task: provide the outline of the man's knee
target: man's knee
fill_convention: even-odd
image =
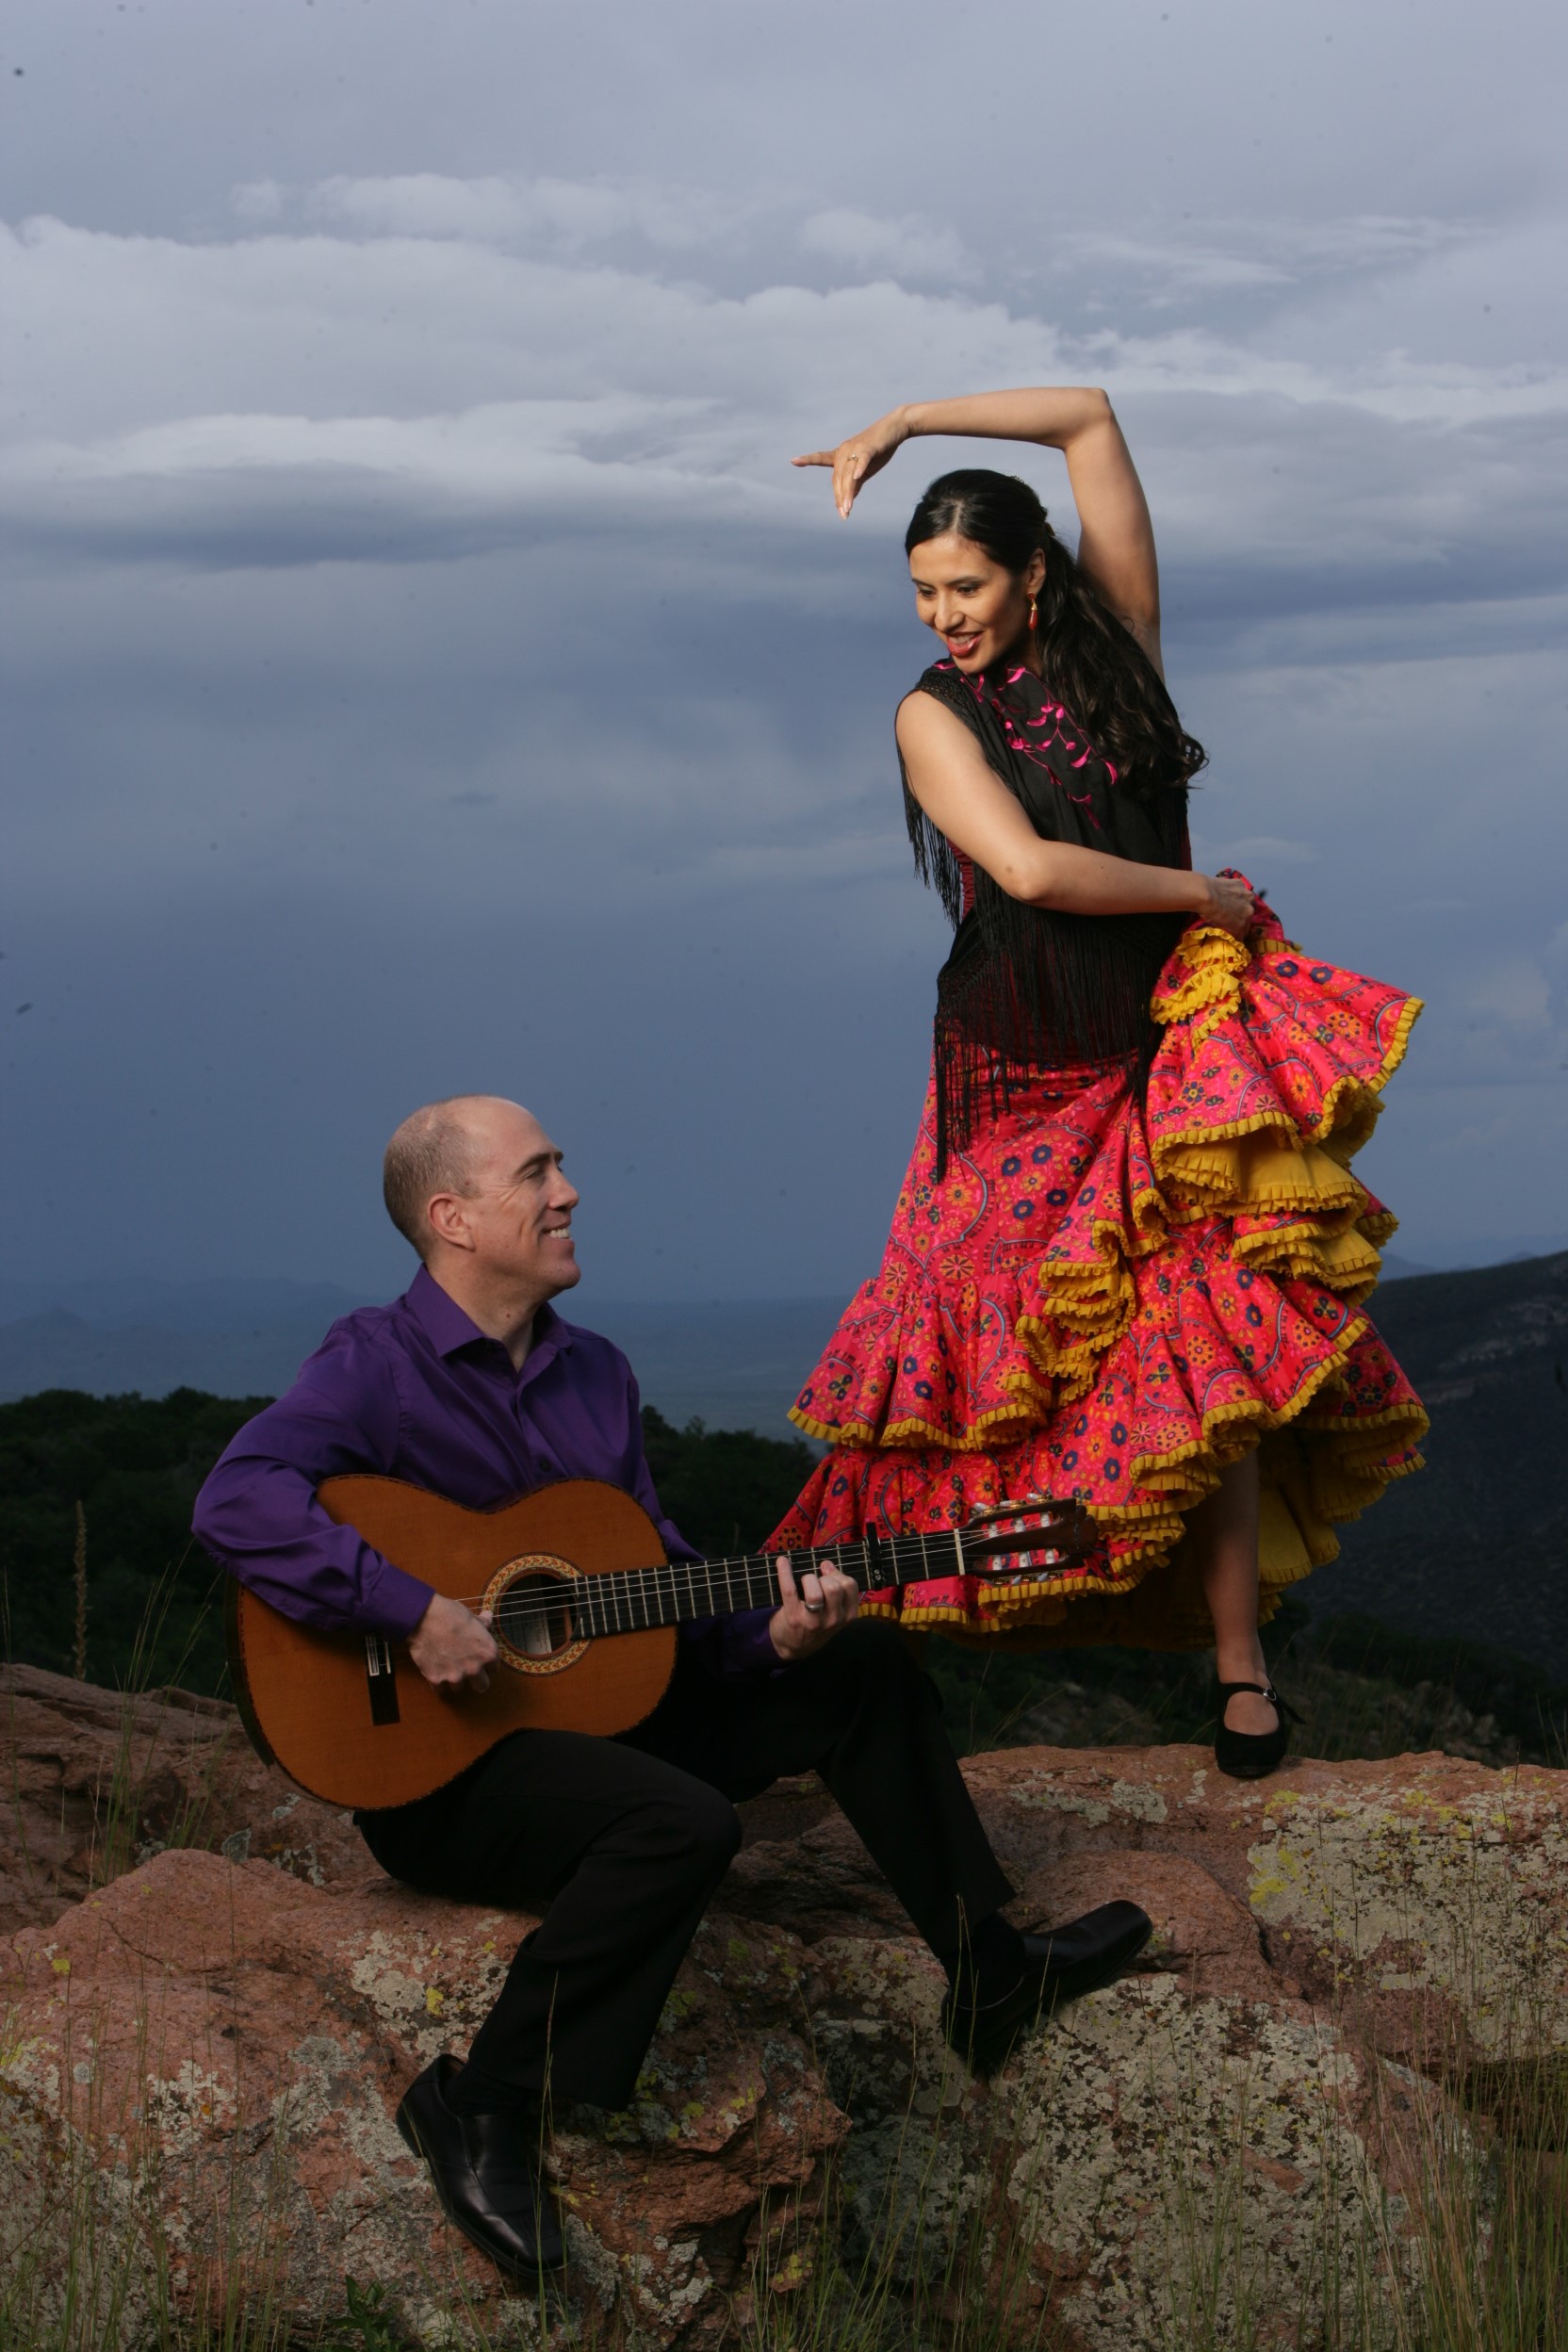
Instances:
[[[682,1774],[680,1786],[666,1788],[650,1805],[650,1833],[697,1876],[722,1873],[740,1848],[743,1829],[732,1802],[706,1782]]]
[[[694,1846],[722,1870],[727,1867],[740,1849],[743,1838],[743,1824],[734,1805],[719,1790],[699,1782],[700,1798],[692,1810],[692,1833]]]

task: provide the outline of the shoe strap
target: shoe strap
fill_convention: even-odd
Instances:
[[[1217,1686],[1221,1704],[1221,1716],[1230,1697],[1239,1691],[1252,1692],[1263,1696],[1275,1707],[1280,1715],[1282,1723],[1288,1722],[1301,1725],[1304,1719],[1282,1695],[1271,1682],[1261,1685],[1250,1681],[1220,1682]]]

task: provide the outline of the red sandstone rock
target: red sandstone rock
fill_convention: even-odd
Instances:
[[[1226,2279],[1259,2278],[1301,2326],[1324,2326],[1325,2246],[1393,2305],[1408,2283],[1408,2192],[1423,2144],[1463,2148],[1463,2118],[1409,2065],[1529,2066],[1568,2042],[1568,1775],[1420,1757],[1347,1767],[1299,1763],[1263,1785],[1223,1781],[1202,1750],[1031,1751],[982,1756],[965,1767],[1027,1926],[1047,1925],[1115,1895],[1144,1902],[1158,1932],[1138,1973],[1069,2010],[988,2087],[969,2081],[936,2035],[942,1981],[855,1838],[812,1782],[786,1784],[748,1809],[748,1839],[678,1981],[631,2113],[564,2117],[554,2154],[570,2217],[572,2273],[551,2307],[561,2328],[656,2346],[714,2338],[765,2231],[787,2241],[812,2213],[830,2158],[855,2219],[910,2289],[967,2243],[1026,2333],[1049,2308],[1064,2352],[1138,2352],[1171,2339],[1183,2286],[1232,2230]],[[30,2269],[44,2302],[63,2291],[73,2214],[94,2213],[97,2248],[118,2247],[134,2291],[99,2340],[130,2347],[164,2262],[178,2308],[269,2292],[302,2333],[341,2310],[345,2277],[382,2288],[411,2335],[452,2346],[539,2343],[537,2316],[453,2236],[389,2121],[403,2085],[438,2048],[463,2049],[527,1920],[419,1899],[381,1877],[343,1818],[299,1796],[242,1749],[229,1713],[204,1702],[120,1700],[17,1669],[0,1690],[19,1801],[1,1834],[8,1917],[31,1922],[0,1948],[0,2254]],[[141,1865],[90,1894],[117,1845],[113,1791],[122,1756]],[[200,1833],[227,1854],[173,1846],[200,1805]]]
[[[1094,1751],[1012,1748],[967,1760],[965,1772],[994,1847],[1026,1900],[1013,1914],[1030,1927],[1119,1893],[1159,1907],[1139,1890],[1155,1857],[1179,1860],[1203,1875],[1190,1878],[1168,1952],[1176,1965],[1224,1949],[1250,1968],[1237,1922],[1247,1915],[1274,1994],[1304,1994],[1338,2012],[1353,2000],[1364,2029],[1385,2053],[1421,2062],[1424,2045],[1462,2035],[1480,2056],[1506,2041],[1511,2017],[1535,2039],[1555,2020],[1555,2042],[1568,2046],[1568,1773],[1527,1766],[1501,1771],[1438,1754],[1365,1762],[1295,1761],[1265,1782],[1233,1782],[1217,1772],[1206,1749],[1170,1747]],[[860,1842],[837,1812],[825,1812],[794,1840],[760,1840],[739,1855],[723,1896],[727,1906],[759,1919],[787,1919],[806,1938],[898,1932],[897,1909]]]
[[[49,1921],[107,1878],[172,1845],[191,1844],[264,1861],[316,1886],[366,1875],[369,1858],[348,1816],[303,1794],[251,1751],[233,1707],[179,1690],[126,1696],[29,1666],[0,1667],[0,1760],[5,1802],[0,1806],[0,1934]]]
[[[531,2309],[444,2224],[425,2175],[396,2132],[391,2116],[409,2080],[443,2047],[465,2048],[530,1919],[418,1898],[386,1881],[329,1892],[290,1881],[270,1866],[186,1850],[161,1854],[44,1928],[14,1936],[0,1978],[10,2055],[2,2074],[6,2141],[28,2159],[6,2185],[11,2220],[51,2198],[76,2148],[91,2148],[100,2173],[139,2182],[123,2246],[139,2288],[127,2319],[144,2315],[159,2262],[167,2266],[177,2311],[188,2316],[279,2295],[296,2326],[316,2327],[342,2309],[345,2275],[381,2285],[415,2327],[459,2302],[494,2343],[527,2340]],[[631,2112],[611,2119],[567,2115],[553,2146],[574,2262],[556,2302],[564,2324],[637,2326],[662,2342],[718,2318],[724,2290],[739,2282],[764,2194],[779,2225],[814,2188],[820,2161],[848,2129],[788,2022],[798,2011],[796,1948],[775,1933],[717,1920],[705,1926],[675,1989]]]

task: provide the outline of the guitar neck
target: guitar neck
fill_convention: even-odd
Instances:
[[[780,1598],[776,1561],[786,1557],[796,1577],[829,1567],[851,1578],[862,1593],[965,1573],[963,1537],[956,1530],[879,1540],[869,1537],[839,1545],[725,1559],[670,1561],[653,1568],[608,1573],[580,1579],[572,1598],[580,1632],[593,1636],[637,1630],[777,1605]]]

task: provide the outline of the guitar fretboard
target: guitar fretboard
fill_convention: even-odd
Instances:
[[[963,1535],[952,1530],[878,1541],[869,1537],[851,1544],[793,1552],[712,1560],[677,1560],[642,1570],[610,1572],[573,1579],[568,1590],[555,1584],[548,1598],[539,1583],[523,1583],[502,1601],[500,1614],[503,1633],[526,1617],[569,1606],[580,1635],[592,1637],[653,1628],[700,1617],[727,1615],[779,1603],[776,1560],[786,1557],[796,1576],[826,1567],[841,1571],[863,1592],[953,1576],[967,1572]]]

